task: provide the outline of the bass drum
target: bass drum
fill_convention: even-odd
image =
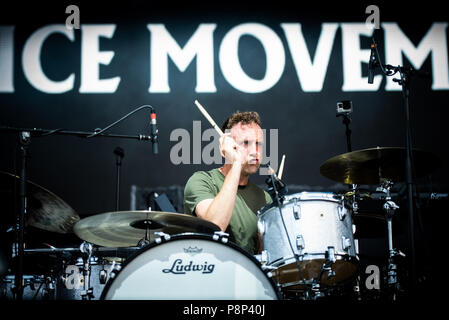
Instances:
[[[259,262],[243,249],[217,234],[213,235],[185,233],[165,238],[159,238],[126,261],[121,270],[116,273],[114,277],[109,280],[102,293],[101,300],[193,300],[197,299],[208,300],[230,300],[234,299],[245,300],[273,300],[280,299],[279,293],[270,274],[263,271]]]

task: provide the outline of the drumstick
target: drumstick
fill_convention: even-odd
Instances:
[[[209,122],[212,126],[219,134],[221,136],[223,136],[223,132],[222,131],[214,121],[212,118],[204,108],[198,101],[199,100],[195,100],[194,103]],[[276,174],[274,170],[270,167],[269,168],[276,178]]]
[[[205,117],[216,131],[218,132],[220,136],[223,136],[223,133],[221,129],[217,125],[211,117],[203,107],[198,101],[199,100],[195,100],[194,102],[198,108]]]
[[[285,158],[285,153],[282,158],[280,167],[278,173],[278,178],[281,179],[282,179],[283,170],[284,166]]]

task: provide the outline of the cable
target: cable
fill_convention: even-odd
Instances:
[[[150,105],[144,105],[132,111],[113,123],[104,128],[99,130],[100,131],[95,130],[95,133],[92,134],[86,137],[87,138],[91,138],[96,136],[104,132],[112,127],[118,123],[122,121],[131,115],[142,109],[147,108],[152,109],[150,110],[154,111],[154,108]]]

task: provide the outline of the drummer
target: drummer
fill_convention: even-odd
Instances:
[[[225,161],[223,166],[209,171],[197,171],[189,178],[184,191],[184,213],[195,215],[200,218],[207,220],[219,226],[221,230],[229,234],[229,239],[250,253],[255,254],[262,250],[261,236],[258,232],[257,223],[257,211],[264,206],[272,201],[270,195],[249,180],[250,176],[258,172],[262,158],[264,140],[260,117],[257,112],[236,112],[227,119],[222,126],[223,135],[220,139],[220,152]]]

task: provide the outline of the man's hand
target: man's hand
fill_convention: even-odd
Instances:
[[[220,138],[220,144],[219,146],[221,154],[225,159],[225,163],[228,164],[233,164],[234,162],[238,162],[242,164],[245,162],[244,155],[241,145],[240,147],[231,135],[231,133],[226,133],[221,137]]]

